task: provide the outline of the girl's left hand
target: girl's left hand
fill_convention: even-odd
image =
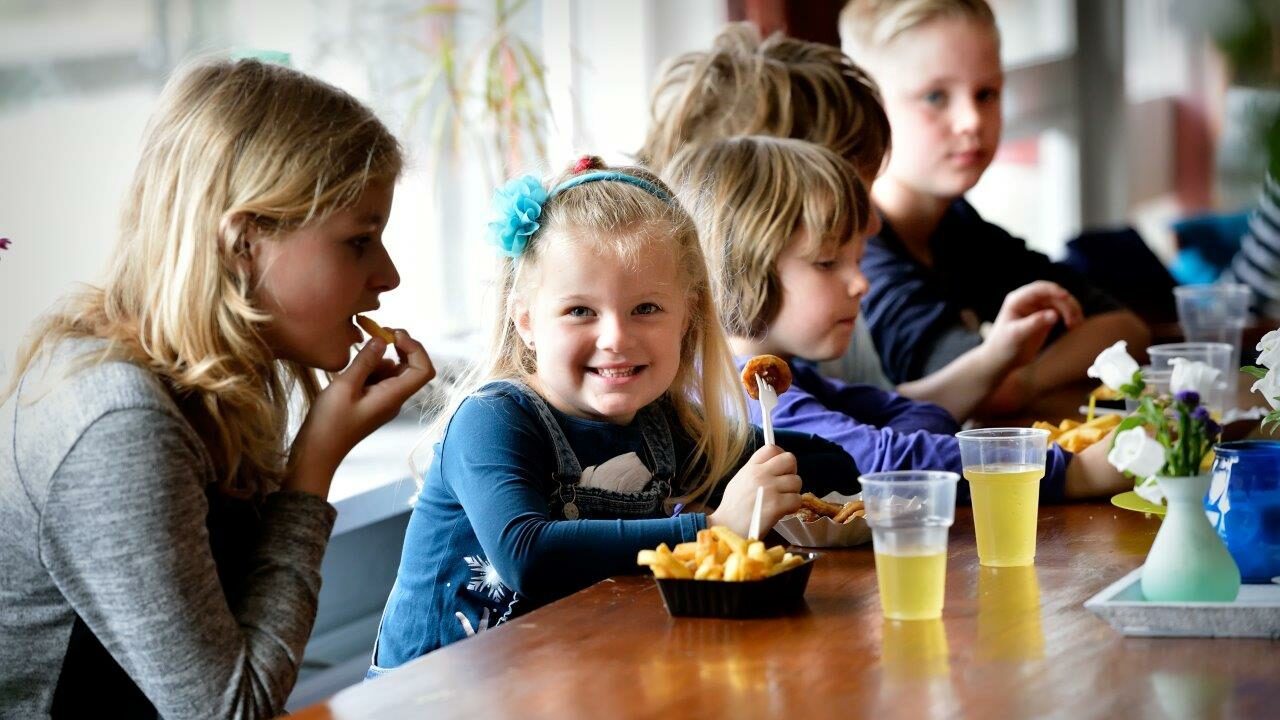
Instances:
[[[395,417],[405,402],[435,376],[435,369],[424,347],[403,330],[394,330],[398,362],[382,358],[387,344],[373,337],[361,349],[348,367],[336,375],[313,403],[293,445],[290,458],[290,471],[283,488],[304,491],[326,497],[334,471],[352,448],[376,429]]]

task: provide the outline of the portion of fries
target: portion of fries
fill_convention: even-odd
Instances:
[[[1091,421],[1086,422],[1064,419],[1056,426],[1044,421],[1038,421],[1033,424],[1034,428],[1047,430],[1049,434],[1049,443],[1056,442],[1062,447],[1070,452],[1077,453],[1099,441],[1121,422],[1122,416],[1114,414],[1100,415]]]
[[[805,559],[785,551],[781,545],[766,549],[763,542],[746,540],[727,528],[719,526],[697,532],[697,542],[679,543],[671,550],[664,542],[654,550],[642,550],[638,553],[637,564],[651,568],[656,578],[735,581],[752,581],[764,579],[802,564]]]
[[[804,522],[814,522],[823,517],[827,517],[839,524],[847,523],[855,518],[865,517],[865,503],[861,500],[854,500],[841,504],[824,501],[812,493],[805,493],[801,496],[802,504],[801,509],[795,514]]]

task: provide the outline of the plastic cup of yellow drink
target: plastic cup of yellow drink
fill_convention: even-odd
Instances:
[[[860,478],[865,506],[867,523],[871,527],[880,600],[884,617],[893,620],[926,620],[939,618],[943,609],[948,531],[954,519],[955,491],[959,476],[951,472],[917,471],[898,471],[867,474]]]
[[[1048,436],[1048,431],[1028,428],[989,428],[959,432],[956,436],[959,442],[964,476],[969,481],[979,560],[981,565],[992,567],[1011,567],[1033,565],[1035,556],[1039,485],[1044,475]]]

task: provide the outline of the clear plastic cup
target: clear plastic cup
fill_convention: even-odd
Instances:
[[[1186,340],[1190,342],[1226,342],[1239,351],[1242,329],[1248,323],[1251,292],[1244,284],[1223,283],[1225,284],[1182,286],[1174,289],[1178,319]]]
[[[1172,372],[1169,368],[1154,369],[1151,365],[1141,367],[1141,374],[1145,385],[1144,394],[1157,395],[1167,395],[1169,391],[1169,384]],[[1139,406],[1139,400],[1125,397],[1125,412],[1134,412]]]
[[[1028,428],[988,428],[958,432],[964,477],[969,481],[979,560],[981,565],[992,567],[1013,567],[1033,564],[1035,555],[1039,484],[1044,475],[1048,440],[1048,431]]]
[[[1147,348],[1152,368],[1172,371],[1173,360],[1180,357],[1192,361],[1202,362],[1219,370],[1219,375],[1212,391],[1201,399],[1201,404],[1220,418],[1234,399],[1236,391],[1235,381],[1239,374],[1239,364],[1234,360],[1236,356],[1230,344],[1215,342],[1186,342],[1156,345]],[[1168,392],[1167,382],[1165,388]]]
[[[959,476],[951,472],[927,471],[898,471],[867,474],[860,478],[865,506],[867,524],[871,527],[879,593],[884,617],[893,620],[927,620],[941,617],[945,591],[946,559],[948,531],[954,520],[955,492]]]
[[[1249,307],[1251,292],[1247,286],[1235,282],[1211,285],[1182,286],[1174,289],[1178,319],[1186,342],[1203,342],[1226,343],[1232,348],[1231,363],[1237,369],[1241,363],[1243,330],[1249,321]],[[1234,400],[1239,378],[1237,373],[1232,373],[1226,383],[1227,398]]]

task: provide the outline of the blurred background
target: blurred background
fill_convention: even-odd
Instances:
[[[769,31],[836,44],[840,0],[463,0],[433,3],[416,0],[0,0],[0,236],[11,242],[0,254],[0,381],[6,382],[17,346],[33,320],[76,282],[95,282],[106,265],[146,119],[166,77],[184,61],[210,53],[233,53],[282,60],[350,91],[377,111],[410,151],[411,165],[398,189],[385,240],[403,278],[401,288],[385,297],[380,322],[409,329],[439,357],[475,353],[492,254],[484,239],[490,189],[507,174],[556,170],[584,151],[620,162],[639,147],[649,118],[649,92],[665,58],[708,46],[725,21],[746,19]],[[1199,218],[1226,244],[1258,194],[1267,166],[1266,132],[1280,110],[1279,0],[992,0],[1001,30],[1007,77],[1005,136],[998,158],[969,198],[986,217],[1057,259],[1067,254],[1067,241],[1085,229],[1133,225],[1153,252],[1184,281],[1211,282],[1216,275],[1212,242],[1199,249],[1174,231],[1176,222]],[[381,434],[387,449],[352,454],[334,491],[341,513],[326,563],[321,613],[292,708],[317,699],[361,678],[396,562],[411,483],[402,453],[418,429],[410,425]]]
[[[510,172],[557,169],[584,150],[620,161],[639,146],[649,115],[648,94],[664,58],[708,45],[724,21],[746,18],[771,31],[838,44],[835,21],[841,0],[461,0],[431,3],[420,0],[0,0],[0,235],[12,241],[0,257],[0,375],[6,374],[20,337],[33,319],[75,282],[99,278],[115,238],[120,201],[132,172],[144,123],[165,77],[185,60],[209,53],[286,54],[292,65],[343,87],[376,109],[411,151],[412,166],[398,189],[387,241],[404,279],[378,318],[408,328],[443,352],[469,350],[485,292],[490,254],[483,240],[489,187]],[[1262,130],[1280,107],[1274,27],[1278,0],[994,0],[1008,73],[1005,139],[997,160],[970,197],[984,215],[1053,257],[1062,257],[1066,241],[1084,229],[1132,223],[1159,257],[1171,264],[1178,248],[1171,223],[1204,213],[1235,213],[1255,202],[1267,160]]]

